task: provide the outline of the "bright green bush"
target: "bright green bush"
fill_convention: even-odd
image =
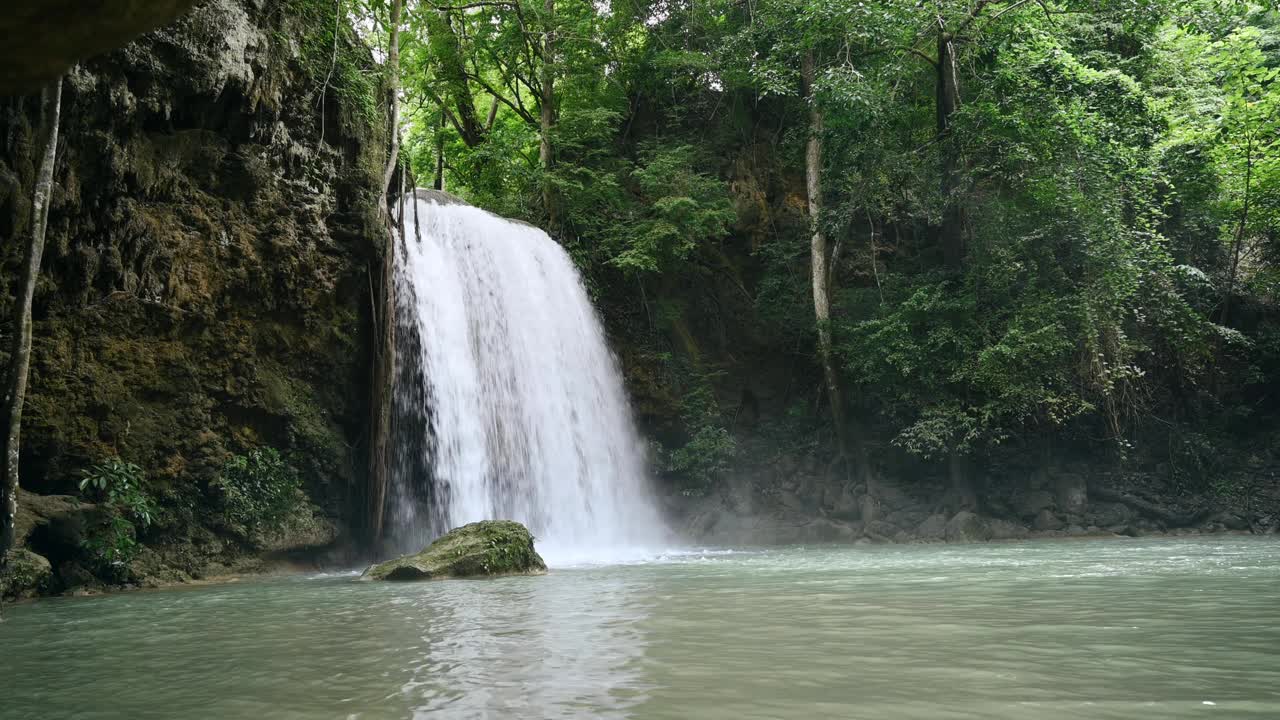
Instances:
[[[82,493],[99,502],[104,511],[100,522],[88,530],[83,546],[110,575],[118,575],[123,567],[136,556],[139,545],[137,539],[138,529],[150,526],[155,515],[154,504],[145,489],[145,476],[137,465],[124,462],[118,458],[110,458],[83,471],[79,487]]]
[[[684,495],[697,496],[703,495],[720,475],[729,469],[729,465],[737,450],[736,441],[726,428],[713,425],[704,425],[698,428],[688,443],[672,451],[667,457],[667,469],[687,479],[687,485],[682,491]]]

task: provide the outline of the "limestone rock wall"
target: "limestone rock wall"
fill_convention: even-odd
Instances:
[[[347,524],[347,510],[363,476],[368,373],[369,264],[381,249],[373,212],[385,149],[377,102],[380,80],[377,65],[344,25],[334,58],[333,4],[307,0],[209,0],[175,23],[77,67],[66,76],[62,130],[45,257],[34,305],[34,353],[24,423],[22,482],[27,492],[75,494],[78,470],[107,456],[141,465],[163,512],[144,542],[183,550],[152,559],[155,567],[196,575],[212,564],[231,564],[248,550],[220,537],[216,522],[204,516],[211,482],[228,456],[262,444],[280,449],[298,469],[314,506],[307,542],[322,541]],[[0,99],[0,283],[14,283],[26,235],[40,119],[38,98]],[[0,292],[0,331],[7,349],[12,288]]]

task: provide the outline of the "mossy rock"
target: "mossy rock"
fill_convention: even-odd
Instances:
[[[0,571],[0,597],[7,599],[19,599],[33,597],[44,592],[52,576],[52,570],[49,561],[42,556],[25,549],[17,549],[9,551]]]
[[[375,565],[366,570],[360,579],[401,581],[471,577],[545,574],[547,567],[534,548],[534,538],[527,528],[514,521],[481,521],[456,528],[435,541],[421,552]]]

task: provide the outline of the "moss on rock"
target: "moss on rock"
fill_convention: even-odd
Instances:
[[[0,565],[0,599],[19,599],[33,597],[44,591],[52,576],[52,569],[48,560],[42,556],[25,549],[10,550]]]
[[[527,575],[544,574],[548,568],[534,548],[534,538],[527,528],[515,521],[482,521],[457,528],[435,541],[421,552],[372,566],[362,575],[362,579],[403,581],[486,576]]]

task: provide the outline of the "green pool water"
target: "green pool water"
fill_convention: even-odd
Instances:
[[[595,718],[1280,718],[1280,540],[1225,537],[1188,539],[1063,541],[963,546],[805,547],[681,552],[629,564],[554,568],[548,576],[409,584],[363,583],[346,573],[251,580],[225,585],[41,601],[7,608],[0,629],[0,717],[7,718]]]

